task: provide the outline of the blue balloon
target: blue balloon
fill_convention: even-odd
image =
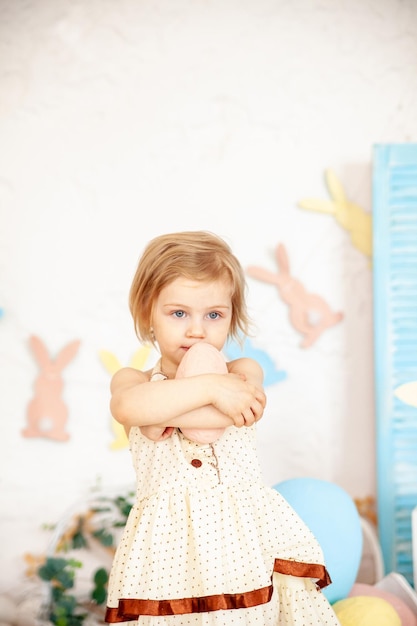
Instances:
[[[359,513],[351,497],[341,488],[336,484],[319,479],[307,478],[294,478],[277,484],[272,487],[283,496],[314,534],[323,550],[326,566],[332,580],[332,584],[322,590],[331,604],[348,596],[356,580],[362,556],[363,536]]]

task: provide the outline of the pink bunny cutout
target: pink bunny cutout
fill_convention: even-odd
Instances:
[[[41,339],[35,336],[31,336],[29,342],[31,349],[40,368],[40,372],[34,386],[34,395],[29,403],[27,411],[27,427],[21,432],[24,437],[44,437],[60,441],[68,441],[69,435],[65,429],[68,416],[68,411],[62,397],[63,384],[62,375],[62,370],[74,357],[78,350],[80,344],[79,340],[74,341],[62,348],[55,359],[51,359],[45,346]]]
[[[254,265],[247,268],[248,275],[254,278],[276,286],[283,301],[289,305],[289,312],[290,320],[294,328],[304,336],[300,347],[306,348],[310,347],[326,329],[340,322],[343,318],[343,312],[334,313],[321,296],[307,292],[303,285],[291,276],[288,256],[284,244],[278,244],[275,254],[279,270],[277,274]],[[317,321],[312,320],[318,315]]]

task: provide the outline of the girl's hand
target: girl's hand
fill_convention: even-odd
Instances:
[[[240,374],[232,374],[220,375],[219,385],[215,387],[214,396],[212,402],[213,406],[225,415],[231,418],[235,426],[239,427],[244,426],[250,426],[261,418],[266,404],[266,398],[265,393],[254,385],[247,382],[244,375]]]
[[[165,440],[171,436],[173,431],[174,431],[174,427],[147,426],[141,426],[140,429],[142,434],[149,439],[156,442]]]

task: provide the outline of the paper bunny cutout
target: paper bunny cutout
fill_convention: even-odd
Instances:
[[[30,347],[40,368],[40,372],[35,382],[34,389],[34,395],[27,408],[27,427],[21,432],[24,437],[43,437],[59,441],[68,441],[69,435],[66,431],[66,426],[68,415],[67,407],[62,397],[63,386],[62,371],[74,357],[79,349],[80,341],[76,340],[63,347],[55,359],[51,359],[42,340],[36,336],[30,336],[29,341]]]
[[[112,417],[111,424],[113,433],[115,438],[110,444],[110,448],[114,450],[125,448],[128,446],[128,439],[124,427]],[[117,357],[109,351],[102,350],[99,354],[100,359],[107,370],[113,376],[118,370],[122,368],[122,365]],[[147,345],[143,345],[134,354],[130,362],[130,366],[136,369],[142,370],[151,351],[151,346]]]
[[[302,199],[298,204],[300,208],[326,213],[332,214],[343,228],[347,230],[354,246],[361,252],[370,258],[372,254],[372,222],[371,215],[358,205],[349,201],[341,184],[334,172],[329,169],[325,171],[325,179],[327,187],[332,199],[331,201],[311,198]]]
[[[264,378],[263,385],[266,387],[282,381],[287,378],[287,371],[277,369],[274,361],[268,352],[255,346],[250,339],[246,338],[242,347],[234,340],[229,340],[226,344],[224,350],[229,360],[233,360],[243,356],[251,358],[258,362],[262,368],[264,373]]]
[[[294,328],[304,336],[300,347],[309,348],[320,336],[324,330],[336,324],[343,319],[343,314],[333,312],[323,298],[318,295],[307,292],[303,285],[291,276],[288,256],[284,244],[279,244],[276,249],[276,259],[279,269],[278,274],[256,266],[251,266],[247,268],[248,275],[262,281],[276,286],[282,299],[289,307],[290,320]],[[316,322],[312,317],[318,315]]]

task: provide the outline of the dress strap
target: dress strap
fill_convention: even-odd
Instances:
[[[154,367],[151,374],[150,380],[152,381],[167,380],[168,377],[161,371],[161,359],[159,359],[159,360]]]

